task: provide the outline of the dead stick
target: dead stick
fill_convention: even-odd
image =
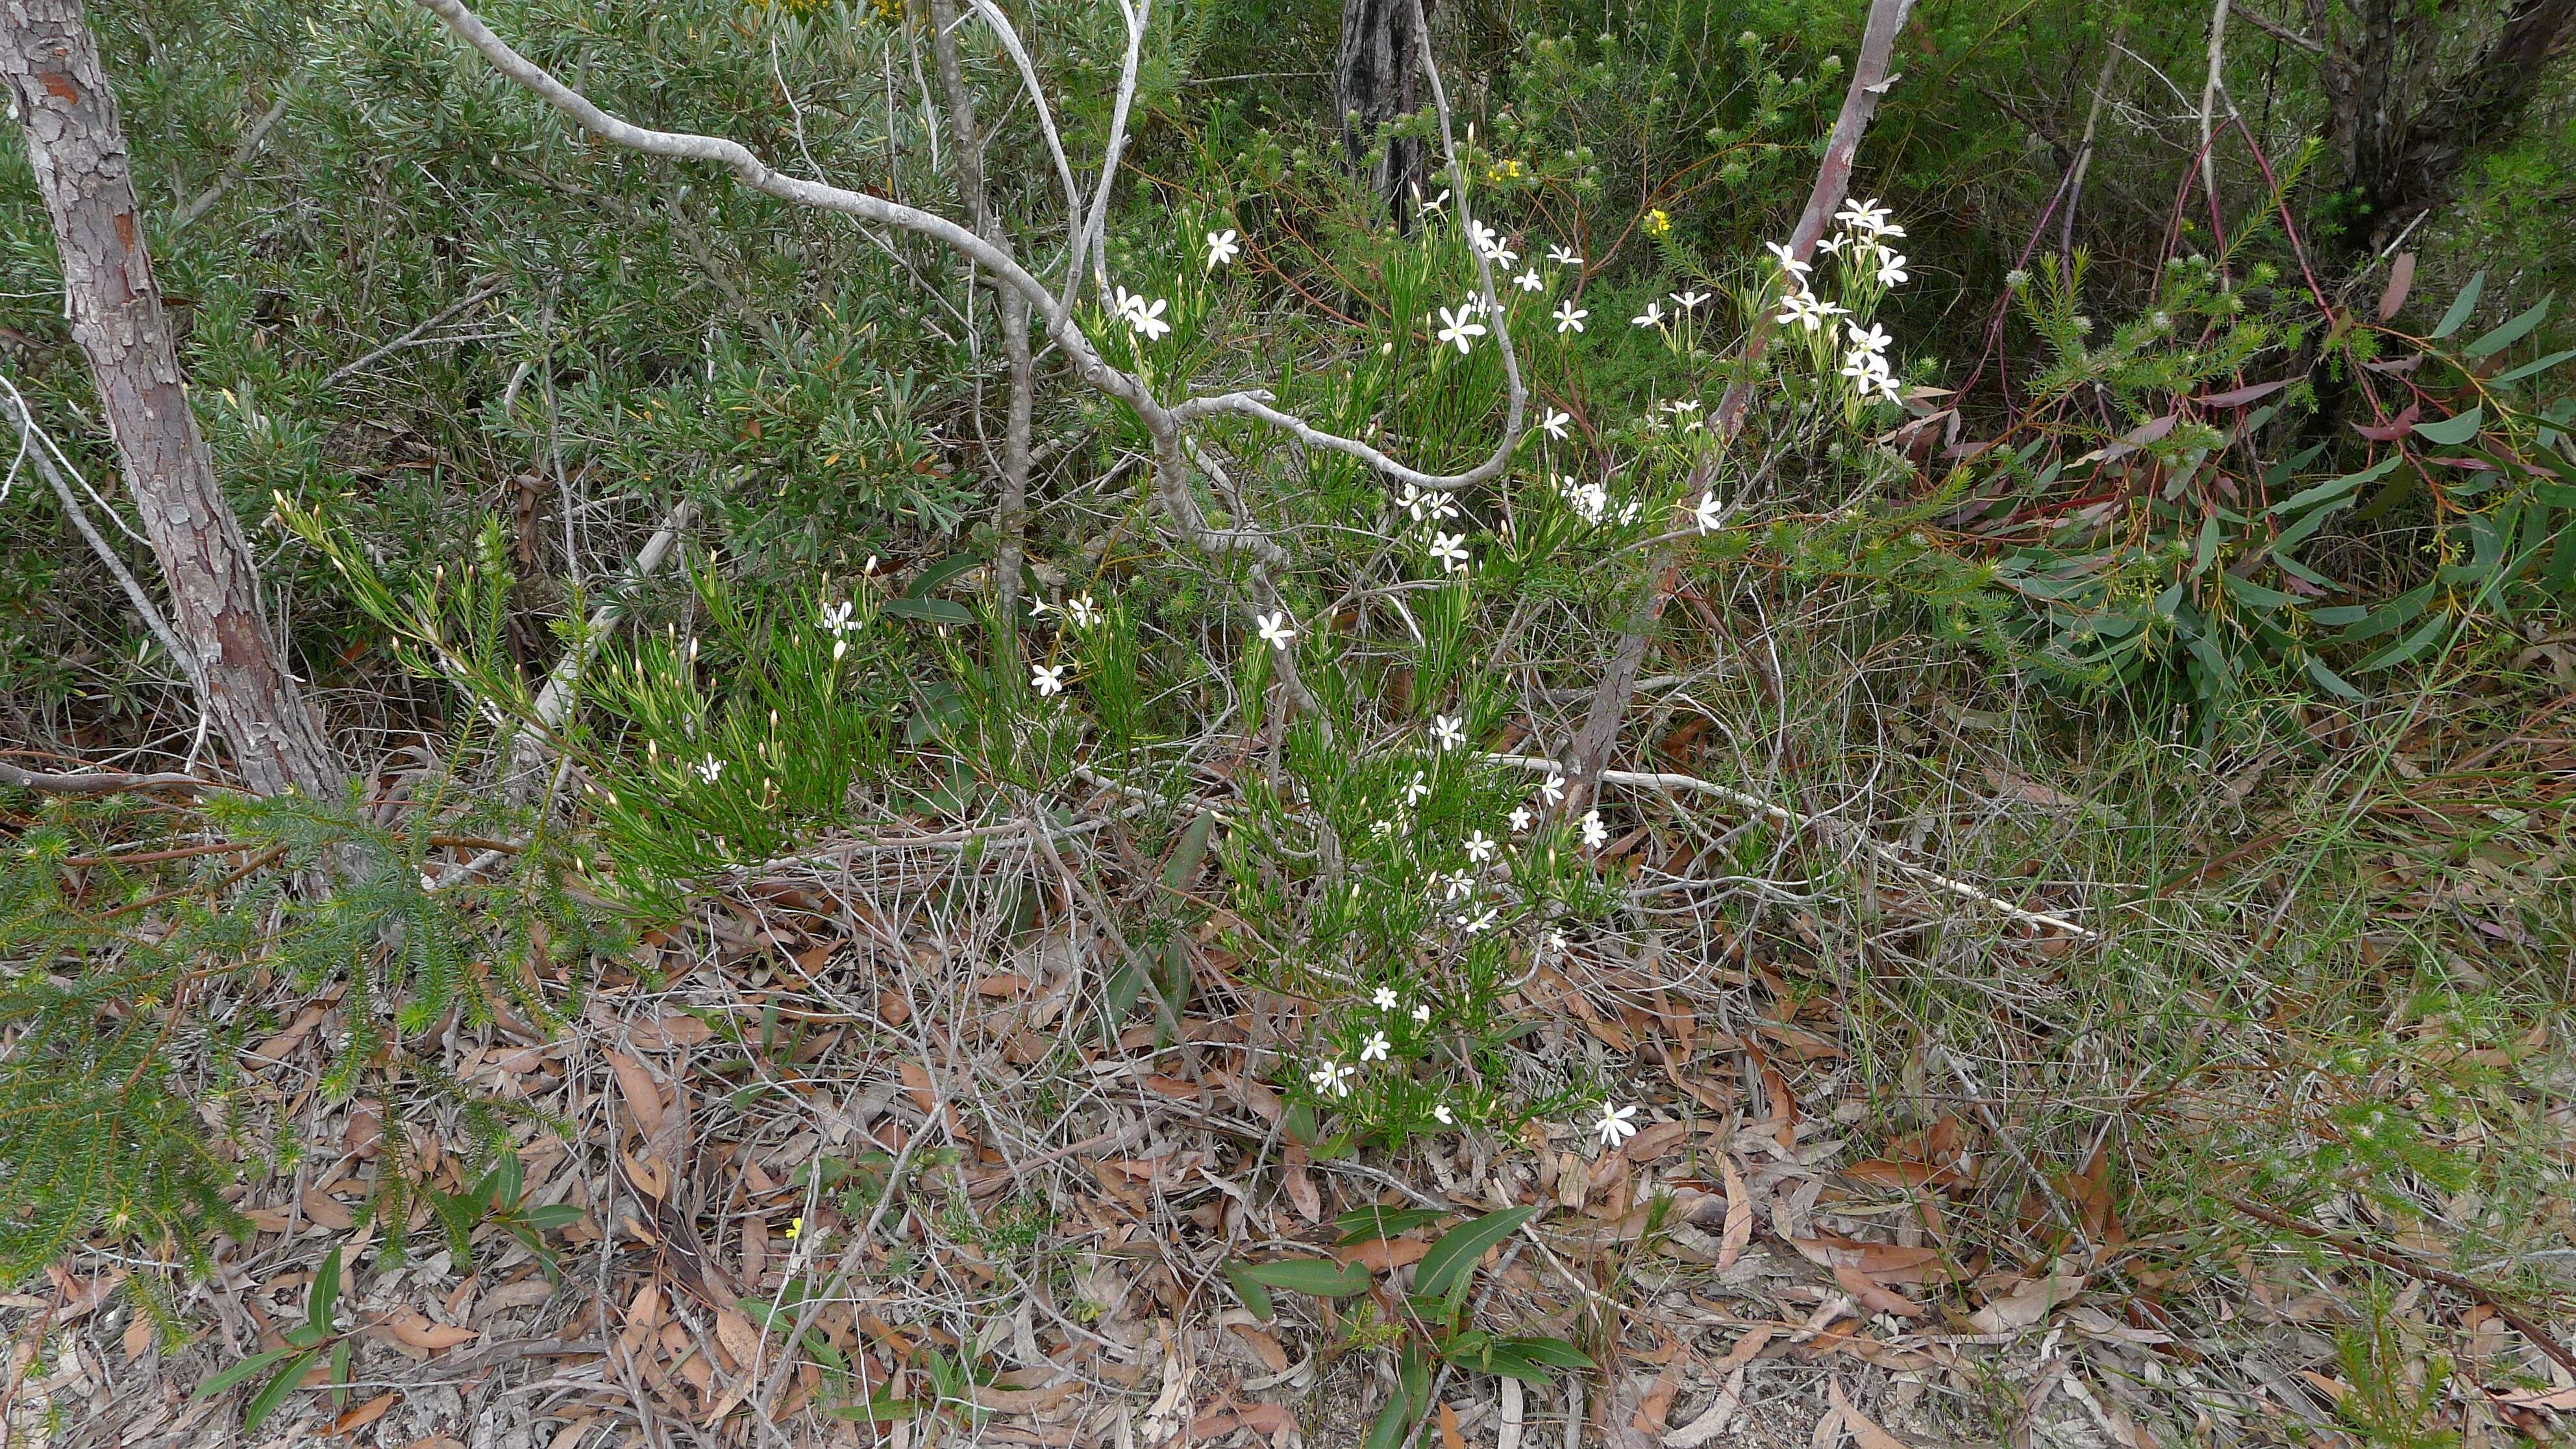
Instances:
[[[2477,1299],[2562,1366],[2576,1372],[2576,1354],[2558,1342],[2555,1337],[2498,1294],[2468,1278],[2389,1249],[2350,1239],[2232,1194],[2218,1195],[2243,1214],[2276,1228],[2326,1244],[2344,1254],[2370,1261],[2419,1279],[2455,1289]]]

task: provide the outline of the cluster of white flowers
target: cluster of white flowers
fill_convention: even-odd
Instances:
[[[833,656],[835,662],[844,657],[849,647],[849,636],[857,630],[859,623],[854,600],[824,605],[820,612],[820,626],[834,637]]]
[[[1429,321],[1437,324],[1435,333],[1438,345],[1455,347],[1462,355],[1471,351],[1473,339],[1489,334],[1487,326],[1478,319],[1501,311],[1500,302],[1489,305],[1482,297],[1470,297],[1454,308],[1440,307]],[[1470,221],[1468,240],[1478,253],[1507,272],[1522,257],[1499,232],[1480,221]],[[1559,303],[1552,314],[1558,334],[1584,331],[1589,312],[1568,299]],[[1509,284],[1529,293],[1545,293],[1552,281],[1534,262],[1515,275],[1509,275]],[[1585,259],[1564,246],[1551,244],[1547,249],[1547,262],[1558,267],[1580,267]],[[1421,203],[1425,214],[1438,213],[1450,194],[1444,190],[1439,197]]]
[[[1329,1058],[1307,1074],[1307,1080],[1322,1093],[1336,1097],[1350,1097],[1359,1067],[1335,1058]],[[1359,1064],[1389,1061],[1393,1043],[1384,1028],[1375,1030],[1363,1041],[1356,1054]],[[1401,999],[1391,987],[1381,986],[1373,993],[1371,1003],[1377,1010],[1390,1016],[1399,1014],[1403,1010]],[[1428,1025],[1433,1015],[1431,1004],[1422,1000],[1411,1007],[1409,1014],[1416,1025]],[[1445,1103],[1433,1108],[1433,1115],[1445,1125],[1453,1125],[1457,1116]]]
[[[1573,512],[1587,523],[1600,525],[1614,521],[1622,525],[1635,523],[1642,514],[1642,505],[1634,499],[1614,509],[1606,486],[1599,482],[1578,482],[1571,477],[1558,476],[1553,479],[1555,487]]]
[[[1817,296],[1809,284],[1811,265],[1781,243],[1765,243],[1781,271],[1787,289],[1774,320],[1779,325],[1800,327],[1810,336],[1837,330],[1847,348],[1839,372],[1864,400],[1875,394],[1889,401],[1900,401],[1903,393],[1887,359],[1888,335],[1874,324],[1863,327],[1849,320],[1850,310]],[[1873,199],[1847,203],[1835,216],[1847,229],[1816,244],[1820,253],[1840,256],[1883,289],[1908,280],[1908,258],[1888,245],[1890,239],[1904,237],[1904,229],[1891,220],[1889,210]]]
[[[1122,286],[1114,289],[1111,309],[1111,315],[1127,322],[1131,329],[1151,341],[1158,340],[1172,330],[1172,324],[1162,319],[1168,304],[1164,299],[1149,299],[1129,292]]]

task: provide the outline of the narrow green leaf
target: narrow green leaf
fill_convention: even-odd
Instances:
[[[1261,1320],[1267,1322],[1275,1317],[1275,1305],[1266,1285],[1251,1276],[1247,1265],[1236,1261],[1229,1261],[1223,1264],[1223,1272],[1248,1310]]]
[[[536,1205],[525,1210],[524,1217],[530,1225],[540,1230],[559,1230],[579,1221],[584,1211],[578,1205],[567,1203]]]
[[[1522,1206],[1487,1214],[1453,1229],[1437,1241],[1415,1267],[1414,1292],[1428,1297],[1443,1298],[1458,1279],[1470,1273],[1483,1254],[1507,1237],[1539,1210],[1536,1206]]]
[[[1542,1336],[1516,1336],[1498,1340],[1497,1347],[1518,1353],[1536,1362],[1567,1369],[1582,1370],[1594,1367],[1593,1361],[1576,1346],[1561,1338]]]
[[[314,1351],[306,1351],[291,1359],[259,1391],[245,1407],[243,1416],[244,1434],[254,1433],[261,1423],[278,1409],[298,1386],[304,1373],[316,1355]]]
[[[2354,666],[2354,673],[2368,673],[2396,666],[2420,654],[2440,635],[2446,631],[2451,621],[2447,616],[2437,616],[2426,621],[2422,627],[2409,636],[2378,651]]]
[[[882,607],[882,613],[889,616],[947,625],[969,625],[975,620],[972,610],[952,600],[905,597],[887,601]]]
[[[2360,486],[2384,476],[2404,461],[2403,454],[2393,454],[2368,468],[2315,485],[2282,502],[2273,504],[2268,511],[2274,514],[2292,513],[2356,491]]]
[[[2232,573],[2222,574],[2222,582],[2229,594],[2248,607],[2263,610],[2272,610],[2297,603],[2296,598],[2290,594],[2253,583]]]
[[[1202,810],[1183,831],[1163,872],[1162,880],[1165,887],[1177,890],[1195,876],[1204,857],[1210,834],[1216,818],[1214,812]]]
[[[289,1346],[299,1349],[317,1347],[328,1339],[330,1335],[328,1328],[308,1322],[291,1325],[283,1331],[282,1337]]]
[[[308,1301],[308,1324],[318,1332],[327,1333],[335,1321],[336,1300],[340,1291],[343,1267],[341,1247],[335,1244],[329,1252],[319,1270]]]
[[[2545,296],[2540,302],[2469,344],[2467,351],[2478,358],[2490,356],[2517,341],[2530,332],[2545,318],[2553,299]]]
[[[2363,692],[2343,679],[2316,656],[2310,655],[2304,661],[2305,671],[2318,685],[2337,697],[2356,702],[2364,698]]]
[[[2428,582],[2373,611],[2339,637],[2342,643],[2363,642],[2405,625],[2421,614],[2434,595],[2437,585]]]
[[[1340,1234],[1338,1243],[1345,1245],[1373,1239],[1388,1238],[1449,1216],[1441,1210],[1420,1208],[1390,1209],[1373,1206],[1337,1215],[1335,1225]]]
[[[197,1399],[208,1398],[225,1391],[293,1352],[293,1349],[273,1349],[247,1358],[216,1374],[199,1387],[191,1397]]]
[[[1410,1404],[1409,1395],[1397,1394],[1391,1396],[1374,1421],[1365,1439],[1365,1449],[1399,1449],[1416,1423],[1409,1415]]]
[[[2521,380],[2552,368],[2576,356],[2576,347],[2549,354],[2536,360],[2521,365],[2492,379],[2492,384],[2499,385]]]
[[[907,587],[904,597],[913,600],[923,600],[945,585],[982,561],[969,553],[952,556],[924,568]]]
[[[2483,406],[2479,405],[2453,417],[2427,423],[2417,423],[2413,430],[2415,435],[2433,443],[2448,446],[2464,443],[2474,436],[2483,421]]]
[[[2447,338],[2464,324],[2474,309],[2484,287],[2486,275],[2482,269],[2470,279],[2429,335],[2435,339]]]
[[[1322,1297],[1343,1297],[1363,1291],[1371,1281],[1367,1270],[1355,1264],[1345,1265],[1321,1258],[1291,1258],[1250,1265],[1244,1270],[1254,1281],[1267,1286]]]

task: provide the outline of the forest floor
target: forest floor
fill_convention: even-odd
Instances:
[[[1284,1131],[1280,1096],[1307,1005],[1247,984],[1204,930],[1184,1030],[1160,1046],[1149,1023],[1107,1042],[1084,992],[1103,951],[1057,926],[1011,929],[996,901],[1043,876],[1025,836],[840,839],[736,877],[595,982],[570,1030],[447,1022],[403,1048],[461,1092],[395,1105],[317,1090],[336,1040],[330,999],[238,1052],[238,1089],[205,1117],[247,1109],[307,1147],[291,1172],[253,1180],[237,1204],[253,1225],[178,1302],[179,1349],[112,1290],[128,1269],[105,1253],[67,1258],[45,1291],[8,1298],[10,1443],[118,1446],[334,1442],[422,1449],[718,1444],[1359,1445],[1396,1384],[1387,1290],[1447,1223],[1343,1232],[1346,1213],[1540,1209],[1478,1280],[1477,1323],[1576,1342],[1598,1367],[1539,1385],[1442,1370],[1421,1442],[1456,1445],[2427,1444],[2547,1438],[2576,1412],[2576,1301],[2564,862],[2536,817],[2576,788],[2553,692],[2533,689],[2414,708],[2395,737],[2319,726],[2306,749],[2248,747],[2200,786],[2219,813],[2159,824],[2198,864],[2145,880],[2086,937],[2024,927],[1818,840],[1836,870],[1757,932],[1709,921],[1568,944],[1509,998],[1533,1080],[1584,1067],[1645,1110],[1615,1151],[1579,1120],[1318,1161]],[[2045,779],[1973,710],[1934,702],[1906,718],[1941,734],[1982,807],[2052,853],[1979,867],[2034,902],[2070,898],[2061,878],[2118,879],[2084,852],[2135,804],[2071,758]],[[524,1237],[482,1218],[457,1256],[427,1195],[408,1203],[408,1257],[363,1210],[390,1159],[432,1192],[467,1193],[468,1101],[505,1107],[524,1173],[520,1212],[565,1204],[568,1228]],[[349,1265],[337,1319],[354,1352],[346,1390],[292,1389],[252,1436],[237,1427],[260,1378],[198,1392],[303,1318],[327,1258]],[[2374,1107],[2408,1119],[2418,1155],[2301,1218],[2266,1198],[2263,1173],[2354,1148]],[[1278,1291],[1272,1315],[1250,1311],[1224,1266],[1299,1254],[1364,1264],[1371,1291],[1334,1300]],[[1687,826],[1741,823],[1666,796],[1608,854],[1653,877]],[[2367,963],[2422,949],[2452,986],[2369,991]],[[1064,802],[1075,816],[1115,823],[1127,799],[1105,788]],[[1965,953],[1924,948],[1948,924],[1975,941]],[[1709,764],[1684,744],[1659,752],[1676,769]]]

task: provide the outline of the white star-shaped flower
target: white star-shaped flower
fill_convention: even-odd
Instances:
[[[1525,270],[1513,279],[1516,286],[1527,292],[1537,292],[1545,289],[1546,282],[1534,267]]]
[[[1702,496],[1693,509],[1693,518],[1697,530],[1702,533],[1714,532],[1721,524],[1722,512],[1719,501],[1713,492]]]
[[[1387,1059],[1391,1043],[1383,1032],[1376,1032],[1363,1044],[1359,1053],[1359,1060],[1363,1063],[1374,1061],[1383,1061]]]
[[[1472,338],[1487,334],[1488,329],[1481,323],[1473,320],[1479,310],[1477,304],[1472,301],[1458,309],[1440,308],[1437,315],[1443,324],[1437,334],[1438,343],[1454,345],[1462,356],[1470,351]]]
[[[1206,234],[1207,253],[1207,270],[1212,272],[1217,267],[1228,264],[1240,251],[1239,233],[1231,228],[1220,231],[1211,231]]]
[[[1470,861],[1476,863],[1487,862],[1494,854],[1498,844],[1479,829],[1466,841],[1464,847]]]
[[[1443,751],[1453,750],[1462,746],[1466,740],[1461,717],[1436,713],[1433,732],[1435,740]]]
[[[1475,879],[1463,870],[1434,877],[1443,883],[1443,900],[1452,903],[1472,896],[1475,888]]]
[[[1906,269],[1908,260],[1904,255],[1882,247],[1878,251],[1879,283],[1883,286],[1895,286],[1908,280],[1910,275]]]
[[[1372,1004],[1381,1011],[1392,1011],[1398,1007],[1398,997],[1391,988],[1381,986],[1373,993]]]
[[[1488,908],[1471,918],[1462,914],[1458,919],[1458,924],[1465,933],[1472,936],[1491,928],[1498,918],[1498,911],[1493,908]]]
[[[1431,559],[1449,571],[1466,573],[1470,557],[1466,548],[1463,534],[1453,534],[1435,531],[1430,548]]]
[[[1068,600],[1063,610],[1069,622],[1077,627],[1088,627],[1100,618],[1100,613],[1091,596],[1086,593]]]
[[[1258,636],[1262,641],[1283,652],[1289,648],[1297,633],[1285,611],[1275,611],[1257,616]]]
[[[1861,232],[1880,235],[1888,228],[1891,213],[1873,197],[1857,201],[1847,201],[1835,215],[1835,219]]]
[[[1347,1097],[1351,1094],[1350,1081],[1357,1073],[1356,1067],[1333,1060],[1328,1060],[1308,1075],[1308,1081],[1320,1090],[1338,1097]]]
[[[1578,266],[1583,265],[1584,259],[1562,245],[1552,245],[1548,248],[1547,255],[1550,262],[1557,265]]]
[[[847,635],[858,627],[854,602],[844,602],[823,607],[819,621],[822,627],[838,637]]]
[[[1631,319],[1633,326],[1640,327],[1660,326],[1666,317],[1662,310],[1660,300],[1649,302],[1643,313]]]
[[[1166,300],[1157,299],[1147,303],[1139,297],[1127,315],[1132,329],[1146,337],[1149,341],[1158,340],[1172,330],[1171,324],[1161,319],[1168,305]]]
[[[1417,205],[1420,212],[1426,214],[1436,214],[1443,213],[1445,206],[1451,195],[1450,189],[1444,188],[1436,196],[1427,200],[1420,199],[1417,190]]]
[[[1605,1148],[1615,1148],[1639,1131],[1633,1120],[1638,1114],[1639,1108],[1634,1105],[1619,1107],[1605,1101],[1595,1127]]]
[[[1446,1103],[1435,1105],[1432,1109],[1432,1116],[1444,1126],[1454,1125],[1454,1116],[1451,1108]]]
[[[1864,328],[1846,322],[1843,329],[1848,343],[1853,349],[1873,353],[1885,353],[1892,339],[1882,328],[1874,324]]]
[[[1810,264],[1799,258],[1790,247],[1776,242],[1765,242],[1764,246],[1770,251],[1784,272],[1800,280],[1803,290],[1803,280],[1811,270]]]
[[[1515,834],[1527,833],[1535,817],[1526,806],[1515,807],[1508,817],[1509,828]]]
[[[1565,791],[1566,778],[1562,770],[1552,770],[1539,787],[1542,799],[1546,804],[1553,805],[1562,801]]]
[[[1670,294],[1672,298],[1684,312],[1692,311],[1699,305],[1709,300],[1710,294],[1702,291],[1693,290],[1688,292]]]
[[[1587,330],[1586,323],[1589,313],[1587,309],[1578,308],[1570,299],[1559,304],[1553,314],[1557,333],[1561,335],[1569,331],[1580,333]]]
[[[1470,221],[1467,239],[1476,250],[1490,256],[1502,245],[1500,237],[1490,226],[1480,221]]]
[[[1774,319],[1779,326],[1803,325],[1810,334],[1820,330],[1826,318],[1822,303],[1811,293],[1802,289],[1784,296],[1780,304],[1781,309]]]
[[[1061,694],[1064,689],[1064,677],[1069,665],[1045,666],[1032,665],[1030,685],[1041,698]]]
[[[1581,818],[1581,835],[1584,846],[1588,849],[1598,849],[1608,842],[1609,835],[1597,809],[1588,809]]]
[[[712,784],[719,779],[723,771],[725,762],[713,756],[709,755],[690,767],[702,782]]]
[[[1409,808],[1432,793],[1432,788],[1428,783],[1424,773],[1417,771],[1412,776],[1403,793],[1405,805]]]
[[[1544,413],[1538,426],[1559,441],[1566,440],[1568,436],[1568,426],[1571,422],[1570,415],[1549,407]]]
[[[1427,1024],[1432,1018],[1432,1009],[1428,1002],[1418,1002],[1412,1009],[1411,1015],[1418,1024]]]

